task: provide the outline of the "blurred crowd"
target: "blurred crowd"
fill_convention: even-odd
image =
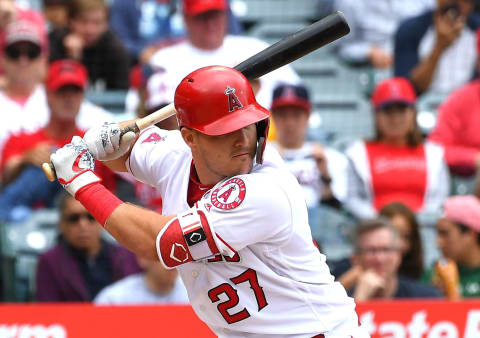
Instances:
[[[338,9],[344,13],[352,32],[334,44],[330,55],[346,68],[388,73],[363,94],[370,104],[373,134],[341,145],[312,136],[311,120],[321,112],[315,103],[316,92],[290,64],[251,82],[258,101],[273,113],[268,145],[276,148],[304,189],[314,239],[326,256],[333,275],[358,302],[371,299],[422,298],[460,299],[480,296],[480,97],[480,0],[315,0],[316,20]],[[51,302],[81,301],[105,304],[188,303],[187,294],[175,271],[166,271],[159,262],[144,261],[110,239],[80,203],[64,194],[58,183],[48,181],[40,168],[53,151],[69,142],[74,135],[83,136],[87,129],[104,122],[142,117],[171,103],[177,83],[187,74],[200,67],[216,64],[232,67],[267,47],[268,43],[249,34],[249,27],[235,10],[241,0],[58,0],[26,1],[0,0],[0,102],[1,108],[0,141],[0,300]],[[12,296],[7,280],[17,280],[7,273],[6,248],[10,230],[20,227],[42,210],[56,212],[55,240],[34,253],[32,293]],[[108,188],[123,199],[162,212],[162,199],[157,191],[126,174],[115,173],[98,162],[96,169]],[[435,110],[435,124],[427,132],[419,126],[418,101],[432,93],[444,97]],[[120,116],[89,100],[89,93],[105,93],[124,91],[125,113]],[[178,129],[175,116],[158,123],[164,129]],[[461,192],[455,184],[458,179],[470,182]]]

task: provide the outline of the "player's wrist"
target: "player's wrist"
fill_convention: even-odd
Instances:
[[[75,197],[78,192],[88,186],[92,184],[101,182],[103,180],[92,171],[88,170],[83,172],[82,172],[69,181],[68,182],[62,181],[64,180],[59,179],[59,181],[70,194]]]
[[[124,203],[99,182],[94,182],[79,189],[75,195],[75,197],[103,227],[113,211],[120,205]]]

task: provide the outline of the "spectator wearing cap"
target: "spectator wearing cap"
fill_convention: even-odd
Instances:
[[[136,1],[126,0],[114,0],[110,8],[110,24],[113,30],[119,37],[125,45],[134,59],[145,63],[151,55],[158,49],[172,43],[184,38],[185,30],[183,21],[177,1],[169,0],[158,1],[156,0],[140,0]],[[228,11],[229,33],[234,34],[239,34],[243,31],[241,24],[231,10],[229,5]]]
[[[36,21],[27,19],[18,19],[7,26],[5,38],[0,58],[7,84],[5,88],[0,91],[0,103],[4,113],[0,118],[0,154],[1,154],[4,142],[13,133],[37,131],[48,123],[50,114],[44,82],[48,66],[47,62],[48,56],[48,40],[45,30]],[[77,120],[79,127],[85,129],[106,120],[111,120],[110,114],[91,103],[83,102]]]
[[[476,196],[470,195],[458,195],[448,198],[445,202],[442,216],[438,221],[436,225],[437,233],[437,244],[442,254],[442,259],[430,270],[426,276],[426,280],[432,281],[444,291],[448,291],[452,284],[459,283],[459,290],[462,298],[480,297],[480,201]],[[450,267],[453,263],[454,268]]]
[[[57,60],[50,65],[46,81],[48,107],[50,112],[50,118],[46,126],[33,131],[21,131],[10,136],[7,140],[3,149],[1,164],[2,180],[6,188],[0,193],[0,219],[8,221],[13,221],[18,213],[13,213],[17,207],[26,208],[32,208],[40,206],[53,207],[55,196],[62,189],[57,182],[49,182],[41,170],[42,163],[49,162],[50,154],[56,149],[70,142],[71,138],[76,135],[83,136],[85,130],[80,129],[76,123],[76,119],[79,113],[88,79],[87,71],[81,63],[73,60]],[[113,172],[100,164],[96,169],[111,190],[115,189],[115,181]]]
[[[57,244],[39,256],[36,274],[36,301],[43,302],[91,302],[103,288],[125,277],[141,271],[134,254],[123,247],[105,240],[102,236],[103,229],[81,204],[72,196],[62,191],[58,198],[58,211],[59,215],[58,230],[59,234]]]
[[[71,58],[81,62],[86,66],[89,74],[90,83],[94,88],[111,90],[128,88],[128,77],[131,61],[128,52],[122,43],[108,27],[108,9],[106,3],[102,0],[73,0],[68,2],[68,27],[64,29],[56,29],[49,33],[49,39],[51,47],[50,61],[66,58]]]
[[[304,191],[307,204],[310,208],[317,207],[321,203],[339,208],[341,203],[345,201],[347,194],[347,160],[343,154],[331,148],[316,142],[307,141],[306,136],[311,109],[308,89],[302,85],[280,85],[274,89],[271,110],[276,130],[276,141],[271,142],[277,149],[291,171],[296,177]]]
[[[249,57],[266,48],[268,44],[256,38],[245,36],[227,34],[228,20],[227,10],[228,6],[227,0],[183,0],[182,7],[187,39],[171,46],[159,50],[150,58],[149,63],[156,69],[164,69],[172,75],[172,80],[175,86],[190,72],[196,69],[214,64],[233,67]],[[281,83],[298,84],[300,79],[291,66],[287,65],[260,78],[260,88],[256,96],[258,102],[265,107],[270,107],[274,87]],[[174,101],[172,97],[169,101]]]
[[[444,158],[443,148],[430,142],[424,142],[420,133],[416,120],[416,94],[411,84],[405,78],[389,78],[379,83],[374,90],[371,100],[375,119],[375,134],[372,140],[358,140],[347,148],[346,153],[350,161],[348,179],[348,195],[346,207],[354,216],[361,219],[374,217],[382,207],[391,202],[402,202],[417,214],[421,214],[431,218],[440,213],[442,205],[449,193],[450,184],[448,170]]]

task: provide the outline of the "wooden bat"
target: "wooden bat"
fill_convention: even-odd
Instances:
[[[344,36],[349,33],[350,29],[342,12],[337,11],[304,28],[299,31],[288,36],[251,57],[234,67],[250,80],[260,77],[300,58],[319,48],[324,46]],[[125,128],[122,132],[123,134],[129,131],[133,131],[136,133],[173,115],[176,113],[175,108],[173,103],[172,103],[138,120],[133,124]],[[51,163],[43,163],[42,168],[46,176],[51,182],[56,179],[55,169]]]

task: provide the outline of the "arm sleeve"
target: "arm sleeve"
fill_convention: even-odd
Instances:
[[[288,239],[292,230],[291,225],[291,207],[288,199],[284,191],[274,184],[264,184],[269,179],[264,177],[252,181],[244,175],[230,179],[213,190],[208,197],[204,197],[195,207],[183,213],[179,214],[164,227],[157,237],[157,251],[160,260],[166,268],[172,268],[181,264],[203,259],[219,253],[231,257],[238,251],[249,245],[256,243],[263,243],[267,246],[271,243],[279,244]]]
[[[413,24],[410,19],[401,23],[394,37],[394,75],[402,77],[409,78],[412,69],[419,63],[418,48],[423,32],[414,31],[420,29]],[[422,34],[419,37],[418,34]]]
[[[183,141],[179,131],[166,131],[153,126],[142,131],[139,138],[136,142],[129,157],[126,162],[126,166],[128,170],[134,177],[143,182],[152,186],[161,187],[166,182],[166,178],[170,172],[178,170],[178,164],[179,162],[185,165],[190,165],[191,157],[188,148]]]

